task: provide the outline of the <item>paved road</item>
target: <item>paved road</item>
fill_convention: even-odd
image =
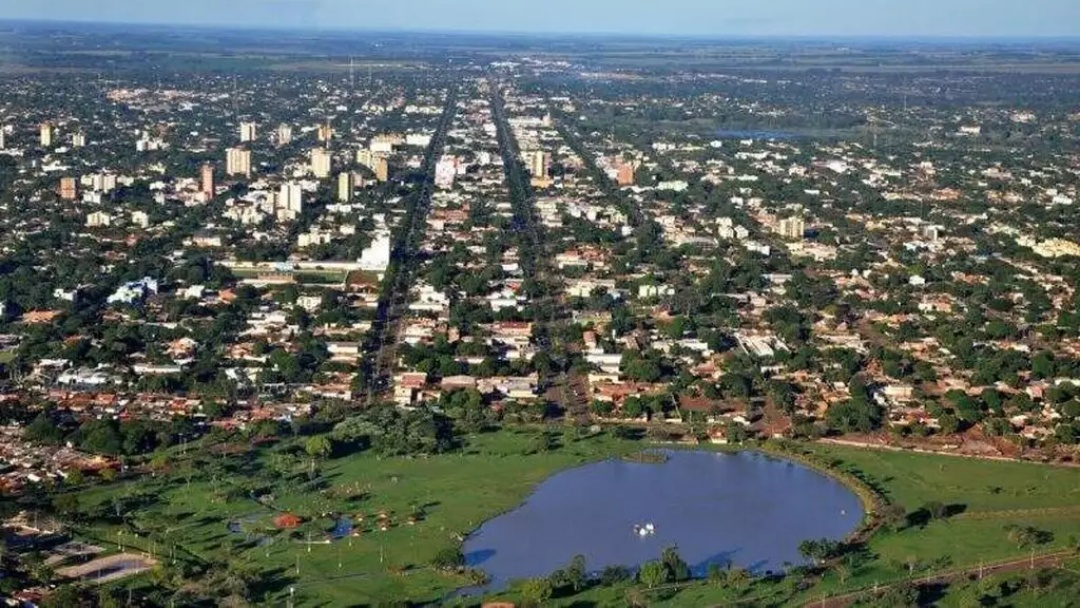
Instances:
[[[514,226],[520,237],[519,246],[520,262],[527,281],[541,286],[547,293],[546,297],[532,299],[531,303],[538,312],[534,322],[534,341],[539,352],[546,352],[554,359],[557,352],[565,352],[565,348],[553,331],[566,312],[559,295],[561,280],[553,270],[550,263],[555,254],[550,240],[545,239],[544,230],[537,217],[534,192],[520,160],[519,148],[508,122],[499,82],[493,76],[489,80],[491,95],[491,106],[497,129],[497,136],[514,212]],[[576,413],[582,406],[560,361],[557,371],[553,373],[540,373],[540,388],[544,393],[556,395],[559,403],[571,413]]]
[[[430,209],[433,190],[435,168],[444,147],[446,136],[456,114],[457,90],[450,90],[448,94],[442,115],[425,155],[422,166],[423,182],[409,199],[406,216],[396,235],[391,254],[391,262],[388,269],[372,328],[372,337],[365,343],[364,368],[368,376],[368,381],[360,398],[370,405],[389,390],[391,378],[396,362],[402,319],[407,308],[409,291],[419,264],[418,249],[423,237],[426,217]]]

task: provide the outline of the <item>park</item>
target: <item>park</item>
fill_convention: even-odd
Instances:
[[[75,537],[124,553],[142,553],[157,564],[147,574],[111,583],[160,600],[192,594],[202,585],[244,601],[282,606],[288,598],[300,605],[348,605],[397,601],[478,604],[484,596],[457,597],[456,590],[487,582],[482,570],[465,568],[461,547],[466,538],[487,520],[516,508],[545,478],[580,465],[633,455],[658,446],[624,430],[536,425],[470,434],[448,453],[386,456],[369,451],[340,455],[320,449],[318,439],[295,437],[259,447],[240,437],[174,455],[155,469],[75,492],[81,515],[72,522]],[[815,444],[770,441],[741,447],[693,446],[699,450],[753,450],[810,466],[843,482],[858,494],[868,515],[849,539],[849,547],[813,557],[813,566],[793,568],[785,578],[774,572],[741,573],[715,584],[716,574],[649,590],[629,577],[590,584],[579,590],[540,589],[542,600],[606,604],[644,595],[650,605],[702,605],[765,600],[788,605],[932,577],[935,573],[1075,551],[1080,525],[1080,469]],[[536,586],[519,580],[486,598],[529,603]]]

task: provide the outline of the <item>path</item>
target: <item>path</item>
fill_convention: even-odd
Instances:
[[[970,576],[984,577],[991,574],[999,574],[1039,568],[1059,568],[1062,561],[1077,555],[1072,551],[1057,551],[1050,553],[1009,560],[911,577],[885,584],[864,587],[850,592],[805,603],[808,608],[818,607],[823,608],[845,608],[867,594],[878,593],[907,584],[919,586],[946,583]]]

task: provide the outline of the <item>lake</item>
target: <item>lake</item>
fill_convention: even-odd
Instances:
[[[842,483],[804,466],[753,452],[722,453],[672,450],[662,452],[668,459],[660,464],[615,459],[591,464],[557,474],[540,484],[529,498],[515,510],[489,520],[464,541],[466,564],[483,570],[492,578],[488,589],[498,590],[514,579],[545,576],[567,565],[577,553],[585,556],[588,570],[596,571],[613,564],[634,568],[659,557],[664,548],[673,545],[697,575],[704,575],[710,564],[733,565],[759,573],[805,563],[798,551],[799,542],[809,539],[842,539],[856,529],[864,516],[859,498]],[[651,522],[654,533],[642,536],[634,528]]]

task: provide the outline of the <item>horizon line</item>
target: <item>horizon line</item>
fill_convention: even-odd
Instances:
[[[594,31],[580,31],[493,29],[472,30],[449,28],[407,28],[389,27],[290,25],[261,25],[132,21],[113,21],[90,19],[30,19],[0,17],[1,24],[92,26],[116,26],[150,28],[181,28],[226,31],[313,33],[421,34],[437,34],[453,36],[552,37],[580,36],[590,38],[620,38],[686,40],[790,41],[843,42],[1015,42],[1080,42],[1080,34],[1068,35],[1038,34],[790,34],[685,33]]]

